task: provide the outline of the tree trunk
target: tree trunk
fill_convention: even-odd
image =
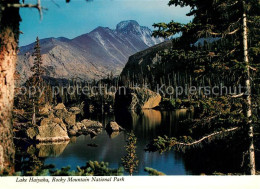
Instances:
[[[15,151],[13,142],[12,123],[12,114],[14,95],[14,77],[16,62],[17,52],[19,33],[19,20],[20,22],[19,9],[17,8],[4,8],[5,0],[0,0],[0,170],[4,171],[4,169],[10,173],[14,172],[14,155]],[[8,3],[19,3],[19,0],[9,0]]]
[[[32,121],[32,125],[34,125],[35,127],[36,123],[36,112],[35,103],[35,99],[33,99],[33,110]]]
[[[251,95],[251,91],[250,72],[249,62],[248,51],[248,43],[247,20],[247,16],[245,12],[244,11],[243,18],[243,45],[244,57],[244,61],[246,65],[246,71],[247,73],[245,85],[246,85],[246,89],[247,93],[248,93],[246,97],[247,105],[246,115],[248,119],[248,124],[247,122],[248,127],[249,147],[249,159],[250,173],[251,175],[255,175],[256,174],[255,165],[255,153],[254,149],[253,132],[252,118]]]

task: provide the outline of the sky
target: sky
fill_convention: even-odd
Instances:
[[[51,37],[63,37],[72,38],[89,32],[99,26],[108,27],[115,30],[117,24],[121,21],[126,20],[136,20],[141,26],[147,26],[152,29],[153,23],[176,21],[183,23],[189,22],[191,18],[185,15],[189,11],[189,7],[182,8],[173,6],[169,7],[167,4],[169,0],[92,0],[90,3],[83,0],[73,0],[69,3],[65,3],[65,0],[42,0],[42,6],[49,9],[44,11],[42,21],[36,9],[24,8],[19,9],[22,20],[20,25],[20,29],[23,33],[20,37],[20,41],[19,45],[22,46],[33,43],[38,35],[40,39]],[[37,0],[26,0],[25,3],[35,3]]]

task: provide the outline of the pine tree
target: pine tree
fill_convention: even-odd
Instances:
[[[44,72],[44,70],[42,66],[43,63],[42,60],[41,52],[40,47],[40,41],[38,37],[36,39],[34,50],[33,57],[34,55],[34,63],[32,67],[31,66],[31,70],[33,73],[33,78],[35,78],[34,84],[40,84],[42,81],[42,76]]]
[[[37,114],[39,110],[39,106],[43,103],[44,97],[44,96],[40,94],[40,90],[42,91],[44,88],[43,78],[42,78],[44,71],[42,64],[43,64],[42,59],[40,48],[40,42],[38,36],[36,39],[33,56],[34,56],[34,63],[32,67],[31,66],[31,70],[33,73],[32,77],[29,79],[30,81],[31,86],[33,86],[35,90],[35,92],[36,93],[32,94],[32,104],[33,108],[32,119],[32,124],[35,125],[36,125],[36,114]]]
[[[127,143],[127,145],[125,146],[127,154],[122,158],[123,165],[125,169],[125,170],[129,172],[130,176],[132,176],[134,172],[138,165],[138,162],[136,154],[136,145],[137,139],[132,130],[132,132],[128,134]]]
[[[12,112],[14,100],[14,88],[15,84],[14,80],[14,76],[18,51],[18,45],[20,32],[20,22],[22,21],[19,12],[20,8],[24,7],[33,8],[37,9],[42,18],[42,10],[44,9],[41,5],[41,0],[37,0],[35,4],[26,4],[25,0],[22,1],[18,0],[0,0],[0,58],[0,95],[0,133],[3,133],[0,137],[0,153],[4,159],[0,165],[0,169],[3,169],[9,166],[13,168],[14,162],[14,157],[15,151],[13,142],[12,125]],[[71,0],[66,0],[67,4]]]
[[[200,76],[208,76],[212,72],[216,74],[216,78],[221,82],[226,78],[236,76],[236,81],[230,81],[230,86],[235,83],[245,84],[245,91],[241,94],[234,96],[234,98],[244,97],[246,103],[243,109],[245,119],[244,130],[247,134],[249,145],[248,149],[250,174],[254,175],[256,171],[255,168],[255,161],[253,137],[252,110],[252,79],[252,75],[256,75],[257,68],[259,68],[258,55],[260,50],[259,39],[260,3],[258,0],[240,0],[236,1],[230,0],[170,0],[169,5],[180,6],[189,6],[192,10],[186,15],[195,17],[189,24],[183,24],[176,22],[153,24],[158,28],[153,35],[156,36],[168,37],[178,33],[183,35],[174,43],[175,47],[169,56],[176,57],[184,56],[179,59],[188,65],[192,65],[193,70]],[[198,46],[195,51],[191,45],[195,43],[198,39],[212,37],[216,39],[216,43],[211,46]],[[218,134],[220,131],[213,131],[213,134]],[[233,128],[227,128],[228,131]]]

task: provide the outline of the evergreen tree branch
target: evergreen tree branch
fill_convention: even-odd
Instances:
[[[37,4],[28,4],[12,3],[7,3],[5,6],[5,7],[10,8],[36,8],[39,12],[41,20],[43,16],[42,11],[44,10],[48,10],[48,9],[41,6],[41,0],[37,0]]]
[[[243,96],[245,94],[243,93],[239,93],[241,94],[233,95],[232,94],[231,98],[238,98]]]
[[[221,33],[217,33],[212,31],[208,31],[208,33],[212,35],[219,36],[224,34],[225,35],[232,35],[239,31],[241,29],[239,28],[236,29],[230,32]]]
[[[218,135],[231,132],[239,129],[239,127],[235,127],[221,131],[215,132],[206,136],[205,136],[200,139],[190,143],[179,142],[175,142],[174,145],[187,146],[192,146],[200,143],[207,139],[208,139],[217,135]]]

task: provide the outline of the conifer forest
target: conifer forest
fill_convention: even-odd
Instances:
[[[0,176],[133,176],[194,175],[259,175],[260,167],[260,17],[260,0],[174,0],[126,2],[121,1],[85,0],[72,1],[68,0],[0,0]]]

